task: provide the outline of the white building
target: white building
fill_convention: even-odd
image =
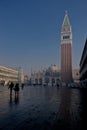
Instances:
[[[23,72],[19,71],[18,69],[14,69],[10,67],[2,66],[0,66],[0,83],[5,83],[6,84],[10,81],[15,82],[13,83],[18,82],[19,82],[19,80],[22,82],[24,82],[24,77],[23,79],[24,75],[23,77]]]

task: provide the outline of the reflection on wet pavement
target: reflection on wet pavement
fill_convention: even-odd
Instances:
[[[87,90],[80,89],[76,89],[64,87],[60,88],[56,87],[32,86],[24,86],[24,87],[23,91],[21,88],[19,94],[15,96],[14,91],[12,96],[9,95],[9,91],[7,87],[4,87],[0,86],[0,129],[3,130],[48,130],[83,130],[87,117],[86,113],[87,114],[86,110],[87,110],[86,104],[87,94]]]

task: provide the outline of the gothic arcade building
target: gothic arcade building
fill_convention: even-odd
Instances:
[[[81,83],[83,83],[87,85],[87,38],[86,40],[83,51],[80,62],[80,79]]]

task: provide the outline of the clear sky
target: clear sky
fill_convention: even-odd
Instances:
[[[11,67],[16,68],[21,66],[23,69],[25,74],[28,74],[32,71],[47,67],[52,64],[56,64],[59,68],[60,66],[60,54],[61,32],[61,28],[65,14],[66,9],[67,10],[71,26],[72,26],[73,40],[72,48],[73,62],[73,68],[78,68],[82,52],[85,42],[87,35],[87,0],[0,0],[0,65],[8,66]]]

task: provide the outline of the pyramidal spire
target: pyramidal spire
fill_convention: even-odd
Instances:
[[[70,26],[70,24],[67,11],[66,10],[64,20],[62,26]]]

